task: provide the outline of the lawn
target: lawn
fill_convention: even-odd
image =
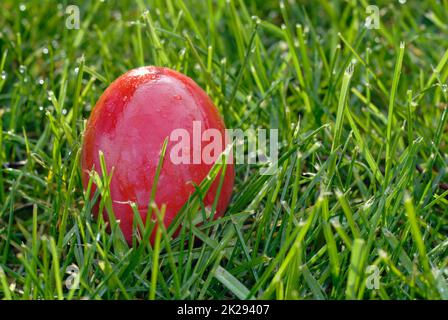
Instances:
[[[186,0],[86,1],[0,1],[0,299],[448,299],[448,23],[448,1],[333,0],[300,1]],[[180,235],[173,239],[174,227],[161,230],[154,246],[147,241],[127,247],[115,222],[108,233],[106,223],[91,216],[94,199],[82,189],[80,153],[86,120],[100,95],[113,80],[128,70],[145,65],[166,66],[190,76],[207,92],[224,117],[227,129],[278,129],[279,149],[277,168],[271,175],[260,174],[261,164],[237,164],[233,198],[224,217],[195,225],[191,219],[203,210],[200,196],[208,186],[202,183],[179,214]],[[100,201],[106,206],[111,202],[106,185]],[[106,175],[97,180],[106,184]]]

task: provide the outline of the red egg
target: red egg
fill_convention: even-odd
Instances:
[[[84,135],[81,158],[83,174],[82,176],[84,188],[86,188],[92,168],[100,172],[99,150],[103,152],[108,172],[113,172],[110,188],[113,211],[128,244],[132,243],[133,235],[133,211],[129,203],[133,202],[137,204],[140,215],[145,223],[153,183],[164,140],[171,137],[174,130],[183,129],[190,137],[194,136],[194,126],[200,126],[201,130],[213,129],[221,134],[221,149],[213,155],[215,161],[226,146],[226,135],[224,123],[217,109],[204,91],[190,78],[180,73],[167,68],[149,66],[133,69],[116,79],[101,96],[91,113]],[[199,185],[208,174],[213,165],[210,161],[193,161],[194,141],[190,143],[191,149],[185,151],[185,155],[192,161],[181,163],[170,158],[172,147],[176,148],[177,141],[169,140],[156,191],[155,202],[159,208],[166,203],[164,225],[168,227],[195,189],[194,184]],[[218,217],[223,215],[230,200],[234,181],[234,165],[228,162],[224,180],[214,216]],[[219,174],[203,200],[205,205],[211,208],[217,192],[219,181]],[[199,143],[201,148],[205,148],[210,142],[202,139]],[[107,212],[103,211],[103,218],[108,221]],[[93,185],[92,195],[96,189]],[[94,210],[98,211],[98,205]]]

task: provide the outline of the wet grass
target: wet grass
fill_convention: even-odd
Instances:
[[[447,267],[448,261],[447,83],[448,71],[448,1],[376,1],[381,13],[380,29],[365,29],[367,1],[211,1],[194,2],[179,0],[80,2],[80,29],[66,28],[66,2],[24,1],[3,0],[0,5],[0,171],[0,299],[216,299],[241,298],[304,299],[448,299]],[[79,160],[83,129],[92,107],[107,85],[126,70],[144,65],[168,66],[188,75],[206,90],[221,111],[229,128],[278,128],[280,144],[278,170],[272,175],[261,175],[258,165],[238,165],[233,199],[224,218],[194,226],[192,216],[202,209],[199,195],[210,186],[205,180],[172,227],[158,232],[153,248],[147,240],[128,249],[115,222],[108,235],[105,222],[92,219],[89,191],[83,193]],[[91,182],[100,185],[101,205],[109,208],[108,174],[94,175]],[[67,289],[65,281],[71,282],[70,272],[79,273],[79,288]],[[152,208],[159,219],[163,216],[163,205]],[[171,240],[172,232],[181,225],[180,237]],[[209,174],[215,178],[219,173],[219,164]]]

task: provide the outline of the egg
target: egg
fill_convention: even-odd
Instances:
[[[116,79],[103,93],[90,114],[83,137],[81,160],[83,186],[87,188],[91,171],[95,170],[101,174],[100,151],[104,154],[107,170],[111,174],[110,191],[113,213],[120,226],[126,241],[130,244],[138,231],[134,227],[134,213],[130,204],[135,203],[143,222],[146,222],[151,191],[164,142],[168,141],[156,189],[154,200],[158,207],[166,205],[164,225],[168,227],[200,183],[206,178],[217,159],[229,144],[228,137],[223,119],[207,94],[190,78],[176,71],[167,68],[148,66],[131,70]],[[235,174],[233,165],[230,161],[226,163],[225,175],[213,217],[217,218],[224,214],[231,198]],[[220,177],[219,173],[203,199],[205,207],[210,211],[217,195]],[[99,213],[98,200],[92,211],[96,217]],[[105,208],[102,213],[105,220],[110,220]],[[91,197],[97,188],[93,183]],[[153,242],[154,231],[150,238]]]

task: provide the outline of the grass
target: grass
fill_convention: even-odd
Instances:
[[[345,299],[448,299],[448,129],[447,120],[448,36],[448,1],[375,1],[381,12],[380,29],[363,28],[368,1],[200,1],[177,0],[78,2],[82,21],[78,30],[65,28],[65,8],[72,2],[23,1],[2,0],[0,7],[0,164],[0,298],[7,299]],[[260,175],[258,165],[238,165],[233,199],[225,216],[215,221],[207,219],[200,198],[210,184],[204,180],[169,230],[158,229],[154,248],[143,234],[142,243],[128,249],[114,220],[108,234],[105,222],[91,218],[91,206],[101,193],[100,207],[111,208],[108,173],[93,174],[88,191],[82,191],[79,162],[82,133],[91,108],[111,81],[127,70],[143,65],[164,65],[187,74],[206,90],[223,114],[228,128],[278,128],[281,145],[277,170],[274,175]],[[66,289],[73,269],[79,270],[79,288]],[[198,210],[206,221],[200,227],[191,221]],[[89,196],[91,183],[100,186],[92,202]],[[160,221],[165,207],[150,206]],[[170,239],[177,225],[183,227],[178,238]],[[217,179],[221,168],[217,164],[209,174]],[[152,232],[153,224],[143,226],[147,236]],[[142,224],[135,206],[136,224]]]

